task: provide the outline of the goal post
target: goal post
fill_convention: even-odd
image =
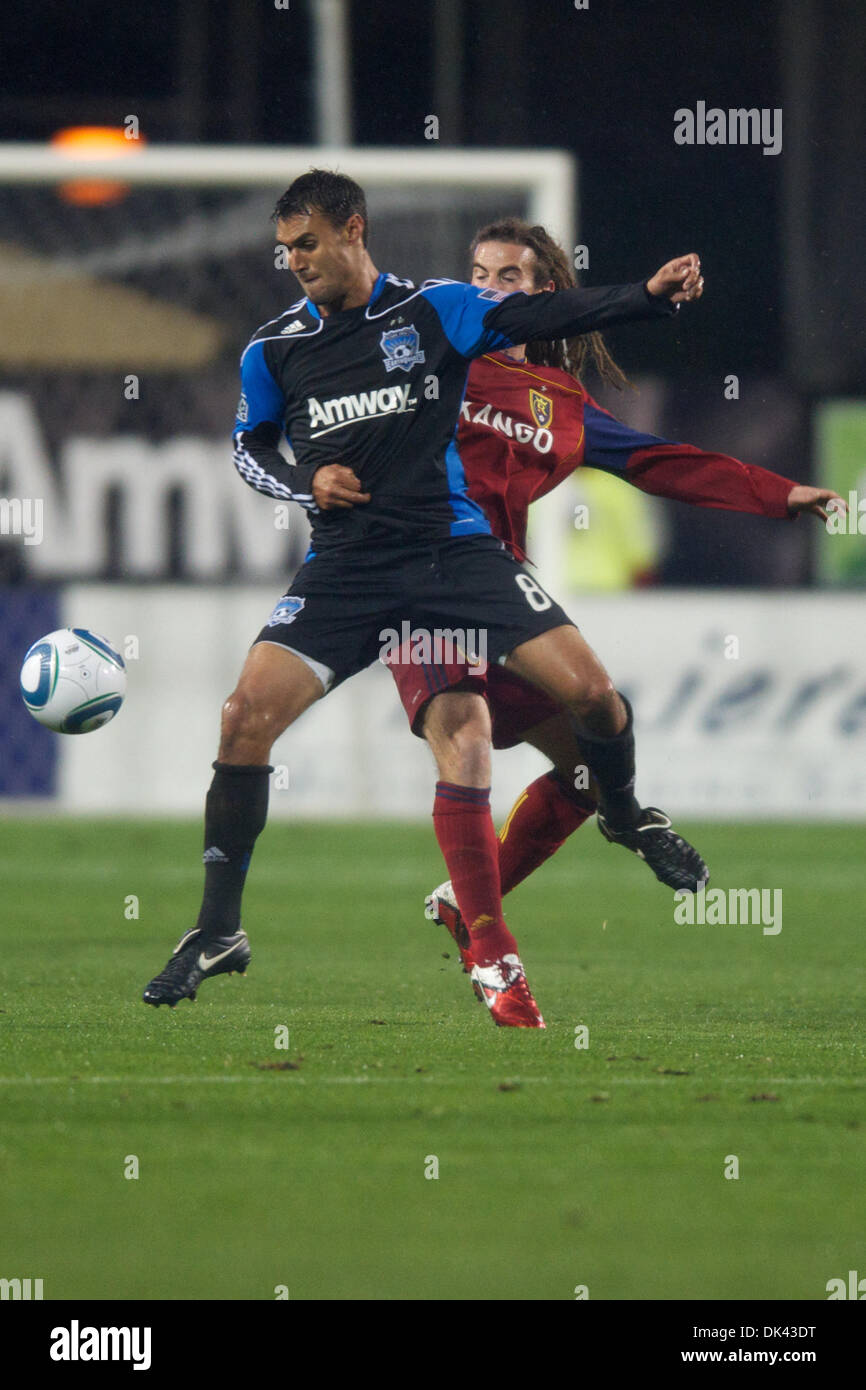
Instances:
[[[342,169],[362,185],[368,182],[384,188],[420,186],[438,189],[506,191],[518,188],[526,190],[529,220],[542,223],[568,248],[573,242],[578,191],[576,161],[570,153],[559,150],[481,149],[292,146],[188,145],[144,146],[131,158],[74,156],[39,143],[0,143],[0,184],[45,185],[90,178],[118,179],[132,186],[243,187],[268,184],[281,187],[310,166]]]

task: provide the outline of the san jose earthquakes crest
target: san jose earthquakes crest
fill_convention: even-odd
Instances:
[[[288,595],[281,598],[267,622],[267,626],[275,626],[288,624],[292,622],[305,605],[305,597]]]
[[[548,396],[530,387],[529,394],[529,403],[532,416],[536,424],[542,428],[549,428],[552,422],[553,402]]]
[[[384,331],[380,339],[380,345],[383,352],[386,371],[390,372],[396,368],[409,371],[413,365],[425,362],[425,354],[420,349],[420,336],[414,324]]]

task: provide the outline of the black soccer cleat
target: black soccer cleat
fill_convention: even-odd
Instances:
[[[673,830],[670,818],[658,808],[647,807],[642,809],[638,822],[631,830],[617,832],[609,827],[600,811],[597,815],[598,825],[603,836],[612,843],[623,845],[645,860],[659,881],[669,887],[682,892],[697,892],[709,882],[709,873],[706,865],[697,850]]]
[[[246,933],[242,929],[233,935],[212,938],[202,944],[200,928],[194,928],[184,934],[164,970],[148,984],[143,994],[143,1001],[157,1007],[164,1003],[173,1008],[183,997],[195,1001],[197,990],[203,980],[224,973],[243,973],[251,960],[251,951]]]

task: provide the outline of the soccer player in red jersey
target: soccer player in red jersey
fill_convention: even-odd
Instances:
[[[482,506],[494,531],[520,560],[524,559],[529,504],[548,493],[580,466],[600,467],[646,492],[696,504],[786,519],[808,510],[826,520],[825,503],[839,495],[830,490],[806,486],[725,455],[639,433],[620,423],[592,399],[578,378],[585,364],[592,361],[601,376],[618,387],[626,381],[596,332],[568,342],[538,342],[487,354],[472,364],[457,437],[471,496]],[[404,659],[388,661],[414,731],[437,747],[437,714],[450,691],[482,691],[490,707],[493,747],[506,748],[525,741],[544,753],[554,766],[522,792],[499,833],[500,884],[503,897],[546,860],[598,809],[573,721],[552,698],[503,665],[481,669],[462,660],[422,664]],[[501,292],[536,293],[575,284],[565,254],[543,229],[509,218],[481,229],[473,245],[472,283]],[[427,916],[447,926],[457,944],[465,970],[474,970],[471,940],[449,881],[427,898]],[[637,832],[619,836],[599,817],[601,832],[641,854],[641,836],[657,825],[671,826],[667,816],[647,807]],[[661,881],[675,887],[695,886],[669,874],[664,861],[651,864]],[[476,971],[472,980],[483,998]]]

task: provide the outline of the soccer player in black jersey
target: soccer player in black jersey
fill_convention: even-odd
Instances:
[[[327,691],[378,659],[384,632],[408,621],[414,631],[484,631],[488,659],[502,660],[571,712],[608,822],[626,844],[642,822],[634,792],[634,745],[630,712],[568,616],[491,533],[484,512],[469,498],[455,435],[470,360],[486,352],[530,340],[569,337],[624,321],[669,317],[701,291],[700,264],[694,254],[669,262],[646,282],[620,287],[506,295],[451,281],[412,282],[377,272],[366,249],[368,219],[363,191],[347,177],[315,169],[294,182],[276,206],[277,233],[306,296],[256,332],[242,357],[242,392],[235,429],[235,464],[244,481],[269,496],[299,502],[314,517],[311,551],[247,656],[237,687],[224,705],[220,748],[205,808],[205,890],[198,922],[181,939],[165,969],[145,988],[145,1002],[174,1005],[212,975],[246,969],[251,951],[239,918],[242,892],[253,846],[266,821],[270,749],[275,739]],[[493,1021],[510,1026],[544,1027],[501,908],[497,842],[490,811],[490,722],[483,697],[457,691],[442,702],[434,825],[477,960],[492,982]],[[689,874],[697,856],[672,830],[652,832]],[[284,431],[296,462],[286,462],[276,447]]]

